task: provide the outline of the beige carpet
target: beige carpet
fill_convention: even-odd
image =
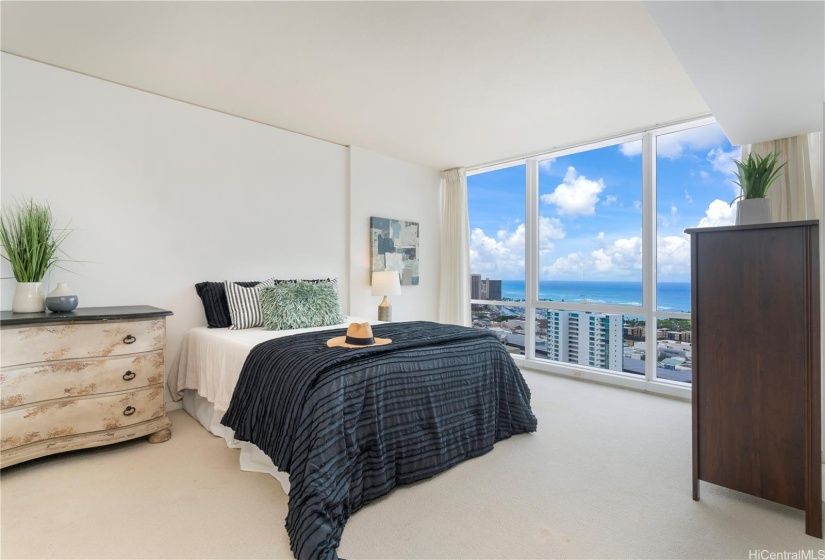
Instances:
[[[749,558],[749,551],[820,551],[824,541],[805,536],[802,512],[703,483],[701,502],[691,501],[690,405],[686,402],[526,371],[540,431],[499,443],[492,452],[431,479],[396,491],[354,515],[345,529],[339,553],[349,559],[374,558]],[[165,444],[151,445],[142,440],[46,458],[5,469],[0,478],[0,556],[6,558],[291,558],[284,523],[287,501],[277,482],[268,475],[240,472],[237,455],[182,411],[172,412],[173,438]]]

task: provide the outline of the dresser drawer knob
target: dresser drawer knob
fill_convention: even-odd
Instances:
[[[131,344],[135,342],[137,340],[136,339],[133,335],[129,334],[123,340],[124,343],[127,344]]]
[[[136,410],[133,406],[129,406],[124,409],[123,414],[125,416],[130,416],[134,414]]]
[[[136,377],[135,373],[131,371],[127,371],[127,372],[123,374],[122,379],[125,381],[130,381]]]

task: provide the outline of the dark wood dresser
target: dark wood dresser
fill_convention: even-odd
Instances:
[[[806,534],[822,538],[820,375],[820,312],[818,240],[818,221],[808,221],[744,226],[691,229],[692,271],[693,406],[693,499],[699,500],[699,481],[702,480],[806,511]]]

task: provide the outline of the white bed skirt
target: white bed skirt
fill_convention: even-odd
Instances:
[[[276,478],[280,483],[285,493],[289,495],[290,483],[288,474],[278,470],[271,460],[265,453],[252,443],[240,441],[234,438],[234,431],[220,423],[225,411],[218,409],[205,398],[200,396],[196,390],[188,389],[183,392],[183,409],[214,435],[223,438],[229,448],[236,448],[240,450],[240,468],[244,471],[266,473]]]
[[[290,486],[288,474],[280,471],[264,453],[253,444],[234,439],[234,431],[219,423],[230,404],[232,395],[249,352],[260,343],[289,335],[346,328],[352,322],[373,322],[365,318],[347,317],[345,323],[329,326],[277,331],[266,331],[259,327],[249,329],[237,330],[196,327],[185,333],[180,349],[172,363],[167,381],[168,387],[173,397],[182,397],[184,409],[211,433],[224,439],[228,447],[240,449],[240,468],[245,471],[268,473],[279,481],[285,493],[289,493]]]

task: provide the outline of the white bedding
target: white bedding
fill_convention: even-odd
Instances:
[[[347,317],[347,321],[339,325],[324,327],[278,331],[266,331],[259,327],[245,330],[213,329],[202,327],[193,328],[184,335],[179,353],[174,359],[170,368],[168,384],[171,393],[175,399],[183,398],[183,408],[213,434],[224,439],[229,447],[241,449],[240,463],[242,471],[265,472],[279,480],[285,492],[289,492],[288,475],[280,471],[263,452],[251,443],[235,440],[233,431],[220,424],[220,420],[228,407],[243,365],[250,350],[259,343],[272,339],[301,333],[344,328],[351,322],[377,322],[357,317]]]

